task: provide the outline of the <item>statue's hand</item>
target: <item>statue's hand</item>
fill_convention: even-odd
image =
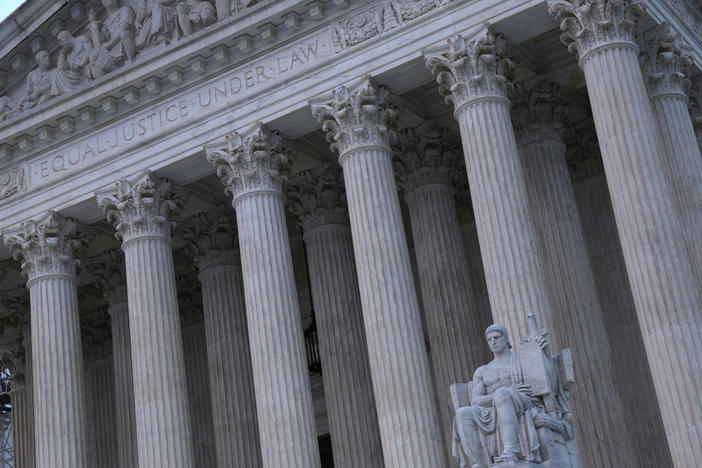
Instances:
[[[531,397],[533,396],[533,392],[531,386],[527,384],[518,384],[513,386],[513,388],[522,393],[523,393],[528,396]]]
[[[550,343],[548,341],[545,336],[539,335],[536,339],[537,343],[540,347],[542,350],[546,351],[548,348]]]
[[[544,427],[548,424],[548,420],[544,414],[538,414],[534,419],[534,425],[538,428]]]

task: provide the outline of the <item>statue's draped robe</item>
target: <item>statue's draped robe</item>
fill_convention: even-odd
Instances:
[[[461,468],[470,467],[470,463],[488,465],[492,462],[490,458],[502,453],[504,449],[502,445],[497,422],[497,410],[494,404],[490,407],[472,406],[463,407],[457,410],[454,422],[452,450],[454,456],[461,462]],[[511,387],[502,387],[500,391],[508,394],[518,420],[518,447],[520,459],[539,463],[541,459],[539,438],[533,421],[534,417],[540,412],[538,400],[533,400],[525,394]],[[520,361],[518,353],[512,353],[510,363],[511,385],[519,385],[524,383]],[[471,431],[477,431],[483,448],[482,453],[471,453],[471,448],[468,442],[473,436]]]

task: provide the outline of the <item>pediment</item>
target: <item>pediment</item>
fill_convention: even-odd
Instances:
[[[204,32],[211,26],[265,10],[273,16],[278,12],[280,3],[285,9],[291,2],[267,0],[71,0],[62,3],[51,0],[29,0],[0,24],[0,121],[0,125],[22,114],[30,114],[46,102],[66,97],[106,79],[115,71],[136,66],[142,57],[166,52],[174,45]]]

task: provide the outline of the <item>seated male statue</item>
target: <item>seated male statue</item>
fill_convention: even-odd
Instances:
[[[541,466],[553,468],[577,468],[574,450],[574,426],[567,399],[572,385],[569,349],[556,356],[548,356],[549,344],[544,335],[537,332],[534,317],[529,316],[534,322],[533,331],[519,352],[513,352],[506,327],[500,324],[494,324],[487,328],[485,335],[490,349],[494,355],[493,361],[476,369],[472,383],[468,384],[469,407],[454,402],[457,408],[454,424],[453,454],[459,461],[461,467],[484,468],[504,463],[508,465]],[[457,384],[451,387],[454,394],[456,390]]]

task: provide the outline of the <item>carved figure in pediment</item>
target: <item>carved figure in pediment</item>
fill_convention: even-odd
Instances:
[[[110,71],[120,65],[126,60],[133,60],[136,55],[135,32],[136,13],[130,6],[120,6],[119,0],[101,0],[108,16],[101,22],[96,21],[94,10],[90,10],[88,29],[93,48],[93,63],[94,75],[99,76]],[[100,70],[94,70],[99,66]]]
[[[27,74],[25,91],[19,101],[17,112],[35,107],[35,106],[44,102],[51,97],[52,82],[54,73],[49,53],[44,50],[40,50],[34,55],[38,66]]]
[[[197,0],[187,0],[179,2],[177,6],[178,20],[182,31],[185,36],[193,34],[195,28],[209,25],[215,22],[217,18],[217,14],[214,7],[209,1]]]
[[[174,6],[175,0],[140,0],[136,13],[136,25],[137,29],[136,46],[139,50],[163,43],[167,44],[178,37],[178,17],[176,7]]]
[[[86,35],[82,35],[75,37],[69,32],[64,30],[59,33],[57,37],[59,44],[62,48],[59,54],[56,70],[52,81],[51,94],[55,96],[69,94],[79,89],[88,81],[92,78],[92,73],[90,67],[91,61],[91,57],[93,50],[91,41]]]
[[[0,122],[15,115],[19,112],[19,107],[15,105],[14,100],[9,96],[0,96]]]

